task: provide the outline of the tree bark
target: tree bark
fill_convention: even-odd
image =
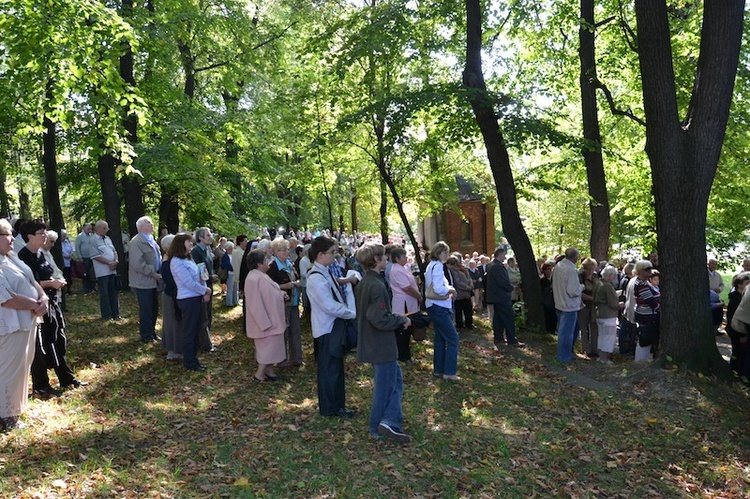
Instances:
[[[98,170],[101,188],[102,188],[102,199],[105,216],[104,218],[107,222],[109,226],[109,235],[116,250],[117,250],[119,258],[118,272],[122,276],[126,270],[126,264],[124,256],[124,250],[122,238],[121,218],[121,202],[117,192],[116,171],[117,161],[115,157],[103,151],[98,158]],[[102,151],[106,150],[101,140],[102,146]]]
[[[58,171],[56,157],[56,124],[50,118],[45,115],[43,119],[43,124],[45,131],[43,138],[43,142],[42,163],[44,168],[45,196],[45,203],[47,207],[50,227],[59,232],[61,229],[65,228],[59,194]],[[56,263],[62,269],[63,262],[61,244],[55,244],[51,251]],[[47,81],[46,98],[51,101],[52,97],[52,81]]]
[[[743,23],[744,0],[731,0],[705,3],[698,64],[691,99],[685,120],[679,120],[666,1],[635,0],[639,53],[646,123],[646,151],[651,162],[662,288],[661,331],[658,364],[662,365],[669,361],[688,369],[727,378],[730,374],[728,365],[718,352],[707,305],[708,287],[706,271],[705,230],[708,199],[723,143],[738,63]]]
[[[585,161],[588,183],[589,204],[591,219],[590,247],[591,255],[598,261],[609,259],[610,218],[608,197],[601,145],[601,138],[598,117],[596,90],[597,74],[595,52],[595,35],[594,0],[581,0],[581,11],[579,31],[579,41],[580,77],[582,112],[584,143],[582,153]]]
[[[351,213],[351,229],[352,233],[358,230],[357,215],[357,210],[358,198],[356,188],[353,184],[351,190],[351,203],[350,207]]]
[[[125,173],[121,179],[128,231],[131,236],[137,234],[136,223],[137,219],[146,214],[143,199],[143,190],[139,175]],[[120,65],[120,76],[127,83],[131,90],[135,90],[136,84],[134,76],[134,68],[132,46],[126,42],[124,52],[119,61]],[[123,122],[128,140],[134,149],[138,141],[137,130],[137,116],[128,110]],[[133,0],[122,0],[122,14],[125,19],[132,19],[133,9]]]
[[[481,54],[482,40],[480,0],[466,0],[467,14],[467,57],[465,70],[463,74],[463,82],[470,92],[470,102],[486,146],[488,158],[495,183],[500,208],[502,225],[506,236],[515,253],[521,272],[524,299],[527,307],[529,324],[544,330],[545,325],[542,304],[541,288],[532,245],[523,226],[518,209],[515,185],[507,149],[498,122],[498,118],[488,95],[482,71]]]
[[[160,227],[166,227],[170,234],[177,234],[179,230],[179,215],[178,192],[175,188],[165,184],[161,185],[161,191],[159,203],[159,221]]]

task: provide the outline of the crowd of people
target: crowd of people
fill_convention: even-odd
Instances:
[[[277,382],[280,368],[293,369],[305,365],[301,324],[308,321],[312,333],[320,415],[351,419],[357,411],[346,406],[344,358],[354,348],[357,361],[373,365],[373,399],[368,426],[371,436],[403,443],[412,440],[404,431],[401,403],[404,388],[400,363],[411,360],[411,340],[429,322],[434,332],[433,377],[450,382],[458,382],[459,331],[476,329],[473,318],[485,309],[492,328],[495,348],[526,346],[516,336],[517,303],[523,300],[520,271],[506,244],[501,244],[491,256],[453,252],[442,240],[419,257],[425,266],[417,268],[417,255],[403,244],[383,244],[378,236],[332,233],[265,234],[253,240],[244,235],[217,238],[208,227],[155,238],[153,221],[145,215],[136,222],[137,234],[128,241],[128,281],[138,303],[139,340],[146,344],[160,344],[168,360],[180,361],[187,371],[207,370],[198,356],[218,351],[212,337],[214,296],[220,293],[226,307],[242,306],[244,334],[254,342],[256,367],[253,378],[258,382]],[[42,222],[26,221],[14,227],[0,219],[0,381],[6,400],[0,399],[0,428],[14,429],[27,399],[29,372],[35,394],[42,398],[59,396],[62,390],[85,386],[67,364],[63,290],[70,293],[73,276],[81,276],[83,294],[98,292],[102,321],[119,321],[119,255],[108,234],[107,221],[85,224],[73,243],[60,231],[64,270],[60,270],[49,252],[59,237]],[[558,335],[557,360],[566,363],[573,361],[575,340],[580,337],[583,354],[609,365],[615,349],[640,361],[647,360],[658,350],[660,296],[656,256],[639,262],[598,262],[570,247],[562,256],[537,262],[548,332]],[[743,272],[734,278],[727,319],[734,352],[732,369],[748,371],[747,330],[750,325],[750,300],[744,300],[750,272]],[[716,305],[723,283],[713,260],[708,262],[711,302]],[[55,369],[61,390],[51,387],[46,370]],[[161,337],[157,333],[157,318],[161,317]]]

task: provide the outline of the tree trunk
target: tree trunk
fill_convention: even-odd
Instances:
[[[109,235],[118,254],[119,258],[118,272],[122,276],[126,270],[126,264],[124,256],[124,250],[122,238],[121,218],[121,202],[117,193],[116,170],[117,161],[111,154],[101,153],[98,159],[98,168],[105,218],[109,226]],[[102,146],[102,151],[106,150],[101,140]]]
[[[723,143],[738,63],[742,31],[744,1],[705,2],[704,7],[700,51],[694,85],[686,118],[681,123],[678,113],[667,7],[663,0],[635,0],[639,53],[646,123],[646,149],[652,169],[662,290],[661,334],[658,363],[662,365],[669,361],[688,369],[729,378],[730,370],[717,348],[707,305],[708,285],[706,272],[705,231],[707,204]]]
[[[179,214],[178,193],[176,189],[167,185],[162,185],[159,203],[159,221],[160,227],[166,227],[170,234],[177,234],[179,230]]]
[[[136,224],[137,219],[146,214],[143,199],[143,190],[139,175],[125,173],[121,179],[128,231],[132,237],[137,233]],[[123,54],[120,58],[120,76],[127,83],[131,90],[135,91],[136,83],[134,76],[132,46],[126,42]],[[138,141],[137,132],[137,116],[128,110],[123,123],[129,143],[134,149]],[[132,21],[133,15],[133,0],[122,0],[122,14],[124,18]]]
[[[389,234],[387,216],[387,186],[381,174],[380,185],[380,197],[379,220],[379,227],[382,243],[387,246],[388,243],[388,238]]]
[[[591,218],[590,249],[592,256],[598,261],[609,259],[610,220],[609,205],[601,145],[601,138],[598,117],[596,90],[597,75],[595,53],[595,37],[594,0],[581,0],[581,14],[579,32],[579,56],[581,69],[580,78],[584,143],[582,151],[586,167],[588,183],[589,203]]]
[[[0,159],[3,162],[0,165],[0,216],[4,217],[9,220],[10,218],[10,199],[6,188],[7,176],[6,165],[3,159]]]
[[[62,212],[59,194],[59,188],[56,155],[56,124],[46,116],[43,118],[43,124],[45,128],[45,133],[43,139],[43,150],[42,161],[44,169],[45,191],[46,196],[45,203],[47,207],[50,227],[58,232],[65,227]],[[51,250],[53,257],[60,268],[63,268],[63,262],[61,244],[55,244]]]
[[[351,214],[351,229],[352,233],[358,230],[357,215],[357,208],[358,198],[357,194],[356,187],[352,185],[351,190],[351,202],[350,206]]]
[[[525,302],[527,307],[529,324],[544,330],[545,325],[542,304],[541,287],[532,246],[523,226],[518,209],[515,186],[507,149],[498,124],[498,118],[488,95],[482,71],[481,54],[482,31],[481,26],[481,9],[479,0],[466,0],[467,14],[467,58],[465,70],[463,74],[463,83],[470,91],[470,99],[477,123],[482,133],[487,151],[488,158],[495,183],[500,208],[502,225],[506,236],[516,255],[520,269]]]

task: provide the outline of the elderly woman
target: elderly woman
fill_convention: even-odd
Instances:
[[[593,290],[599,279],[596,273],[598,266],[597,260],[591,258],[586,258],[582,263],[582,267],[579,273],[580,284],[584,286],[581,297],[584,306],[578,313],[578,318],[583,352],[591,358],[597,358],[598,332],[593,296]]]
[[[284,335],[286,328],[286,322],[285,301],[289,299],[287,293],[281,290],[278,284],[267,275],[271,260],[263,251],[253,250],[246,255],[249,271],[245,281],[244,295],[254,297],[247,303],[246,326],[246,335],[254,341],[258,366],[254,378],[258,381],[274,381],[278,379],[273,370],[273,365],[282,362],[286,357]]]
[[[544,312],[546,328],[549,334],[556,334],[557,326],[557,317],[554,300],[554,296],[552,288],[552,273],[554,266],[554,260],[544,262],[541,266],[542,277],[540,279],[540,283],[542,291],[542,303]]]
[[[599,354],[598,361],[602,363],[610,365],[613,363],[610,357],[615,345],[617,333],[617,318],[621,307],[613,285],[617,275],[617,269],[612,266],[607,266],[602,270],[601,281],[594,289],[594,300],[598,330],[598,346]]]
[[[198,266],[193,260],[191,254],[193,247],[193,235],[183,233],[175,236],[169,248],[169,265],[177,290],[177,305],[181,315],[183,339],[183,365],[187,370],[196,371],[205,371],[207,367],[199,362],[197,354],[200,330],[205,324],[204,314],[206,313],[205,304],[210,302],[213,293],[211,288],[202,277]]]
[[[233,242],[229,241],[224,244],[224,253],[222,256],[220,264],[221,268],[225,271],[227,276],[226,285],[226,298],[225,303],[227,307],[233,307],[237,305],[239,301],[238,294],[238,289],[235,285],[235,274],[232,260],[232,256],[235,250],[235,246]]]
[[[634,287],[634,295],[636,303],[634,313],[635,322],[638,326],[638,341],[635,352],[635,361],[650,361],[652,350],[657,349],[659,337],[659,320],[661,296],[659,290],[652,285],[649,279],[651,275],[653,264],[647,260],[637,262],[635,268],[636,276]]]
[[[288,346],[288,357],[280,366],[290,365],[295,366],[303,365],[301,334],[299,311],[299,281],[289,256],[289,242],[282,238],[276,238],[271,243],[272,260],[268,270],[268,274],[274,282],[278,284],[281,290],[285,291],[289,297],[285,309],[287,327],[285,334],[285,339]]]
[[[48,297],[36,281],[30,269],[12,252],[14,240],[10,223],[4,219],[0,220],[0,391],[3,395],[0,399],[0,431],[8,431],[23,425],[18,422],[18,417],[25,407],[28,397],[28,375],[34,356],[37,325],[37,319],[47,313]]]
[[[738,308],[749,283],[750,283],[750,272],[741,272],[734,277],[732,283],[732,290],[728,296],[728,301],[726,317],[727,323],[726,329],[731,341],[732,347],[732,355],[730,361],[730,366],[733,372],[740,373],[743,364],[747,353],[747,335],[743,327],[741,331],[735,330],[732,324],[732,320]]]
[[[422,297],[414,276],[405,266],[407,262],[406,250],[399,246],[391,250],[391,260],[393,264],[390,275],[390,285],[392,292],[392,312],[401,315],[405,315],[420,311],[419,307]],[[395,333],[398,350],[398,361],[407,361],[411,359],[410,344],[411,332],[402,328],[397,328]]]
[[[67,345],[66,328],[62,310],[62,289],[66,284],[61,272],[55,276],[55,270],[45,257],[42,250],[47,240],[47,228],[45,223],[33,221],[23,225],[20,232],[27,244],[21,249],[18,256],[32,271],[34,278],[44,291],[48,298],[48,312],[44,316],[39,328],[35,355],[31,370],[34,393],[43,398],[58,396],[59,392],[51,387],[47,370],[54,368],[61,388],[77,388],[86,384],[76,379],[66,360],[66,349]]]
[[[432,321],[434,333],[433,377],[456,381],[461,379],[456,375],[457,369],[459,340],[452,318],[452,300],[456,295],[456,290],[448,284],[444,271],[444,266],[448,259],[450,250],[449,246],[444,241],[437,241],[430,250],[430,261],[425,272],[426,306],[428,314]]]
[[[182,360],[183,342],[182,325],[177,303],[177,287],[171,272],[170,261],[167,256],[169,251],[170,245],[176,236],[169,234],[162,238],[160,244],[165,255],[160,270],[164,287],[162,291],[162,346],[167,352],[166,360]]]
[[[471,302],[471,294],[473,290],[473,285],[468,271],[463,267],[461,254],[456,252],[447,259],[447,267],[451,275],[451,279],[456,290],[457,294],[454,304],[455,312],[455,324],[457,329],[461,329],[465,326],[469,329],[477,329],[473,324],[473,312]]]

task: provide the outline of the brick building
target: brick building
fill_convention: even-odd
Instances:
[[[460,213],[447,209],[435,215],[429,216],[418,222],[417,236],[420,246],[429,249],[436,241],[443,240],[448,244],[452,251],[459,251],[463,254],[475,252],[489,254],[495,250],[495,240],[494,205],[486,203],[474,190],[472,186],[462,177],[456,177]]]

